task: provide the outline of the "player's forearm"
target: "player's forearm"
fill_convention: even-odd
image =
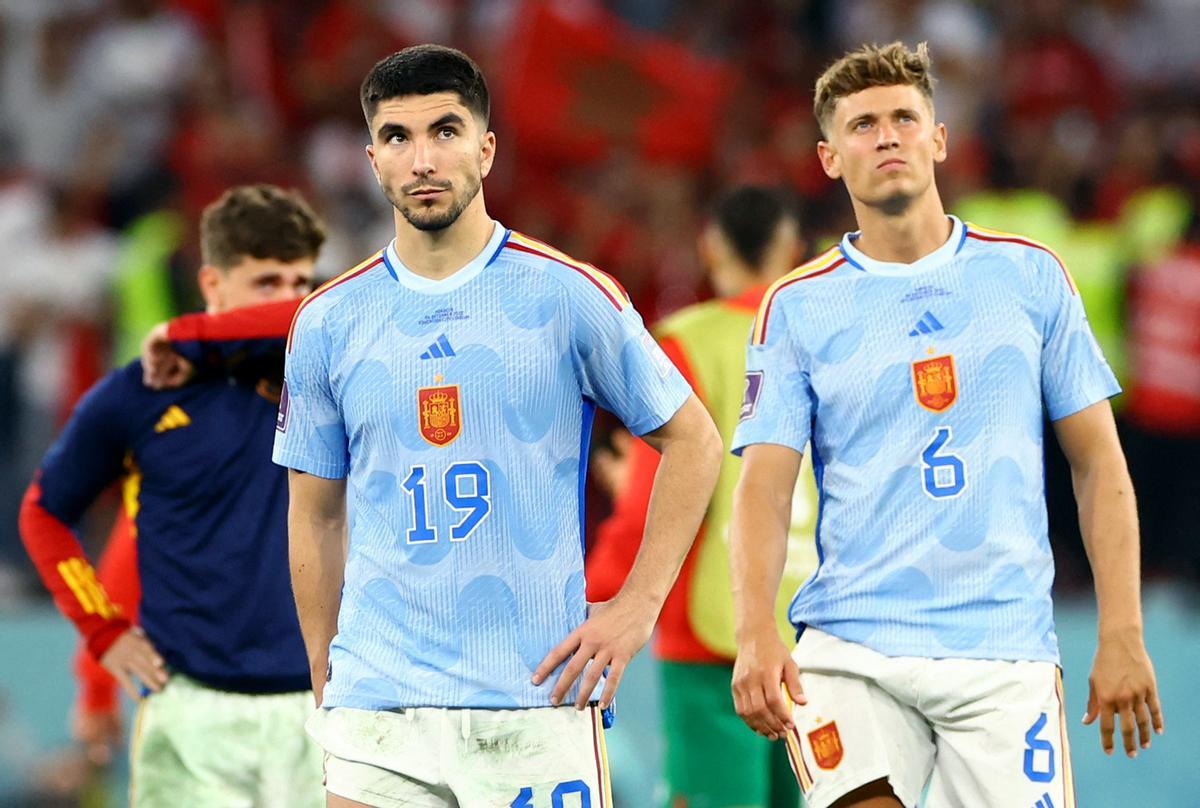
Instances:
[[[1140,555],[1135,497],[1123,457],[1118,450],[1115,455],[1089,463],[1082,468],[1073,469],[1073,482],[1078,506],[1082,536],[1094,577],[1099,616],[1099,629],[1101,636],[1132,631],[1142,632],[1142,619],[1140,597]]]
[[[700,403],[693,397],[686,406],[694,405],[698,412],[693,410],[671,435],[664,436],[655,443],[662,455],[655,478],[647,513],[644,537],[626,581],[618,595],[644,602],[657,614],[666,598],[700,527],[717,480],[723,453],[720,435]]]
[[[25,492],[19,516],[19,532],[30,558],[61,612],[76,625],[93,657],[98,660],[130,625],[129,621],[117,606],[113,604],[104,588],[100,583],[77,538],[67,524],[43,505],[40,484],[35,480]]]
[[[344,579],[345,552],[344,547],[346,524],[344,516],[332,516],[315,513],[302,506],[296,506],[293,498],[293,506],[289,508],[289,558],[292,586],[298,617],[316,688],[319,693],[331,641],[336,633],[341,591]]]
[[[739,645],[761,632],[778,635],[774,613],[775,596],[779,590],[786,561],[788,528],[791,516],[791,494],[780,486],[765,485],[743,474],[735,491],[730,531],[730,568],[735,617],[735,636]]]

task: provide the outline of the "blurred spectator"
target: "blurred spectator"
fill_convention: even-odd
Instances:
[[[1184,242],[1169,256],[1138,270],[1132,282],[1130,327],[1131,379],[1126,417],[1129,460],[1137,492],[1143,539],[1143,553],[1148,573],[1158,575],[1184,572],[1194,581],[1200,582],[1200,550],[1195,539],[1200,519],[1200,215],[1195,215]]]

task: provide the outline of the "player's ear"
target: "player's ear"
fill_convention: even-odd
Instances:
[[[199,289],[209,311],[220,310],[222,299],[222,285],[225,279],[224,273],[218,268],[211,265],[204,265],[199,269],[197,278]]]
[[[370,143],[366,145],[365,150],[370,162],[374,174],[378,182],[382,184],[381,176],[376,161],[376,157],[374,145]]]
[[[947,158],[948,152],[947,147],[948,133],[944,123],[939,123],[935,125],[933,134],[934,146],[934,150],[933,157],[935,162],[939,163],[944,162]]]
[[[839,179],[841,175],[840,157],[837,152],[836,148],[829,142],[825,140],[820,140],[817,145],[818,156],[824,171],[828,177],[835,180]]]
[[[481,177],[487,177],[493,164],[496,148],[496,140],[495,133],[491,131],[486,131],[481,139],[480,167]]]

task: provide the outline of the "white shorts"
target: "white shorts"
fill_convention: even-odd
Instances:
[[[418,708],[390,711],[369,711],[341,707],[317,710],[307,723],[308,733],[325,749],[326,787],[330,793],[380,808],[395,806],[485,808],[608,808],[612,805],[604,736],[599,709],[592,705],[582,712],[570,706],[507,710]]]
[[[1054,663],[890,657],[809,627],[803,633],[792,655],[801,669],[801,682],[808,704],[793,707],[796,729],[787,739],[791,761],[809,808],[824,808],[854,789],[885,777],[904,806],[916,806],[927,786],[924,808],[1075,808],[1060,672]]]

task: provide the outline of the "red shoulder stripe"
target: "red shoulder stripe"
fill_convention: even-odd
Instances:
[[[618,310],[624,309],[621,302],[595,278],[590,275],[588,271],[549,254],[525,245],[517,243],[510,239],[504,246],[516,250],[548,259],[567,267],[584,277],[604,294]],[[628,297],[623,287],[614,277],[598,269],[592,267],[592,271],[602,274],[611,281]]]
[[[378,257],[356,270],[352,270],[327,282],[306,297],[297,308],[288,331],[287,340],[287,352],[291,351],[296,322],[306,306],[322,294],[362,275],[383,262],[382,252]]]
[[[1077,294],[1077,289],[1071,276],[1065,265],[1054,251],[1039,243],[1019,237],[1005,237],[986,235],[979,233],[972,229],[968,228],[967,237],[987,242],[1001,242],[1014,243],[1038,249],[1051,255],[1060,268],[1072,294]]]
[[[767,330],[771,309],[778,293],[788,286],[826,274],[833,271],[846,262],[845,258],[841,257],[826,268],[792,279],[781,284],[773,290],[763,312],[761,325],[758,331],[761,336],[759,344],[765,343]]]

